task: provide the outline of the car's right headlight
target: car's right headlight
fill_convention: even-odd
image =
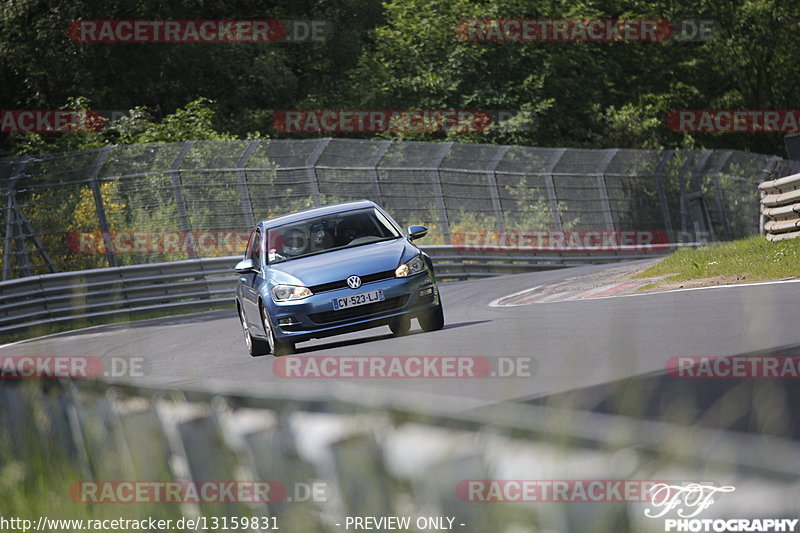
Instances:
[[[395,272],[397,278],[408,277],[417,274],[425,270],[426,266],[425,262],[421,256],[417,256],[409,261],[398,266]]]
[[[311,290],[307,287],[302,286],[282,285],[277,285],[272,290],[272,296],[275,301],[287,301],[307,298],[313,294]]]

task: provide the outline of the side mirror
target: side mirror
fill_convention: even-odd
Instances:
[[[408,232],[410,240],[415,240],[425,236],[429,230],[425,226],[417,225],[413,225],[408,227]]]
[[[254,273],[256,270],[252,259],[245,259],[236,264],[234,268],[235,271],[240,274]]]

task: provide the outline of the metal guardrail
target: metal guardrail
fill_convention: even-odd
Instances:
[[[231,302],[234,280],[232,267],[237,258],[220,257],[152,264],[108,268],[34,276],[0,283],[0,335],[35,329],[44,324],[73,324],[109,317],[129,317],[149,313],[183,309],[195,309]]]
[[[762,194],[761,204],[763,217],[767,218],[763,225],[768,241],[777,241],[794,238],[800,236],[800,173],[778,179],[764,182],[758,186]]]
[[[124,318],[175,310],[188,310],[231,305],[236,279],[232,268],[240,256],[227,256],[142,265],[107,268],[33,276],[0,283],[0,335],[36,330],[44,325],[79,325],[96,319]],[[434,261],[438,279],[444,280],[461,280],[584,265],[655,257],[654,253],[643,253],[632,246],[594,252],[562,250],[536,253],[506,252],[480,253],[461,251],[452,245],[423,247]]]
[[[666,253],[672,250],[673,246],[657,245],[650,251],[643,251],[641,246],[622,246],[601,250],[571,250],[567,248],[559,250],[531,251],[510,247],[508,252],[493,251],[489,253],[472,251],[450,245],[422,247],[433,259],[437,278],[447,281],[490,277],[500,275],[530,272],[592,264],[599,264],[659,257],[661,253]]]

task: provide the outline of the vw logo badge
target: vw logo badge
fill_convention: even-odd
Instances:
[[[360,287],[362,283],[361,278],[357,276],[354,275],[349,277],[346,279],[348,286],[352,289],[356,289]]]

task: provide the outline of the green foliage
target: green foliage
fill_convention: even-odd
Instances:
[[[131,113],[131,117],[124,117],[116,127],[120,128],[120,142],[126,144],[165,142],[176,142],[188,140],[233,139],[231,135],[221,134],[214,130],[213,124],[214,112],[209,106],[212,102],[205,98],[199,98],[164,118],[161,122],[146,121],[147,108],[135,108]]]
[[[217,132],[214,127],[215,112],[212,108],[213,102],[206,98],[198,98],[165,117],[160,122],[155,120],[152,111],[142,106],[131,109],[127,114],[103,124],[103,129],[96,131],[65,133],[31,133],[19,134],[17,145],[20,154],[37,154],[51,152],[65,152],[87,150],[110,144],[132,144],[166,142],[175,142],[191,140],[233,140],[233,135]],[[86,97],[71,98],[61,109],[84,110],[92,109],[91,102]]]
[[[270,128],[273,109],[294,109],[303,104],[312,105],[343,92],[342,74],[355,65],[362,50],[368,43],[368,31],[380,23],[383,15],[380,3],[369,0],[296,1],[280,0],[267,6],[261,0],[243,0],[235,2],[199,2],[195,0],[125,2],[117,0],[76,0],[66,3],[37,0],[16,0],[0,6],[0,100],[2,109],[58,109],[74,95],[86,97],[98,110],[128,110],[143,107],[151,111],[154,123],[202,95],[215,101],[214,130],[230,132],[238,137],[266,134]],[[82,43],[71,41],[66,31],[70,22],[81,19],[260,19],[329,20],[335,29],[331,41],[314,43],[150,44]],[[0,133],[0,154],[23,153],[18,137]],[[57,151],[62,148],[56,143],[45,143],[42,147]]]
[[[0,154],[72,150],[112,143],[227,137],[258,137],[269,132],[274,109],[475,109],[509,111],[514,117],[500,125],[478,132],[346,134],[351,136],[568,147],[687,148],[687,143],[706,148],[729,148],[784,155],[782,133],[695,134],[689,137],[666,129],[668,112],[683,109],[795,109],[800,96],[800,70],[793,67],[800,42],[800,3],[777,0],[664,0],[544,1],[498,0],[390,0],[382,4],[370,0],[280,1],[265,12],[262,1],[244,0],[233,5],[182,0],[166,3],[148,0],[132,5],[120,1],[79,0],[55,7],[40,0],[17,0],[0,8],[0,97],[4,109],[51,109],[91,103],[98,109],[131,110],[128,121],[118,124],[119,134],[53,134],[36,136],[0,135]],[[65,29],[72,20],[102,16],[111,19],[273,18],[331,20],[336,31],[328,42],[265,44],[136,44],[78,43],[70,40]],[[719,34],[709,42],[469,42],[458,39],[455,26],[464,19],[509,18],[592,18],[706,19],[719,22]],[[210,104],[202,96],[214,101],[214,114],[205,114]]]
[[[799,72],[790,66],[800,38],[795,30],[800,11],[797,4],[770,0],[750,0],[736,4],[721,0],[664,2],[611,1],[607,2],[564,2],[553,0],[533,4],[514,0],[500,0],[492,3],[469,0],[395,0],[385,3],[387,23],[373,32],[375,44],[350,74],[351,98],[365,108],[504,109],[534,117],[534,127],[500,128],[469,135],[396,134],[392,137],[425,140],[445,137],[480,142],[550,146],[653,148],[687,147],[686,136],[667,130],[666,119],[672,110],[727,108],[750,109],[793,109],[800,94]],[[458,41],[453,34],[459,20],[474,18],[600,18],[714,19],[720,23],[719,38],[702,42],[610,43],[503,43]],[[698,134],[696,145],[783,154],[782,134]]]

